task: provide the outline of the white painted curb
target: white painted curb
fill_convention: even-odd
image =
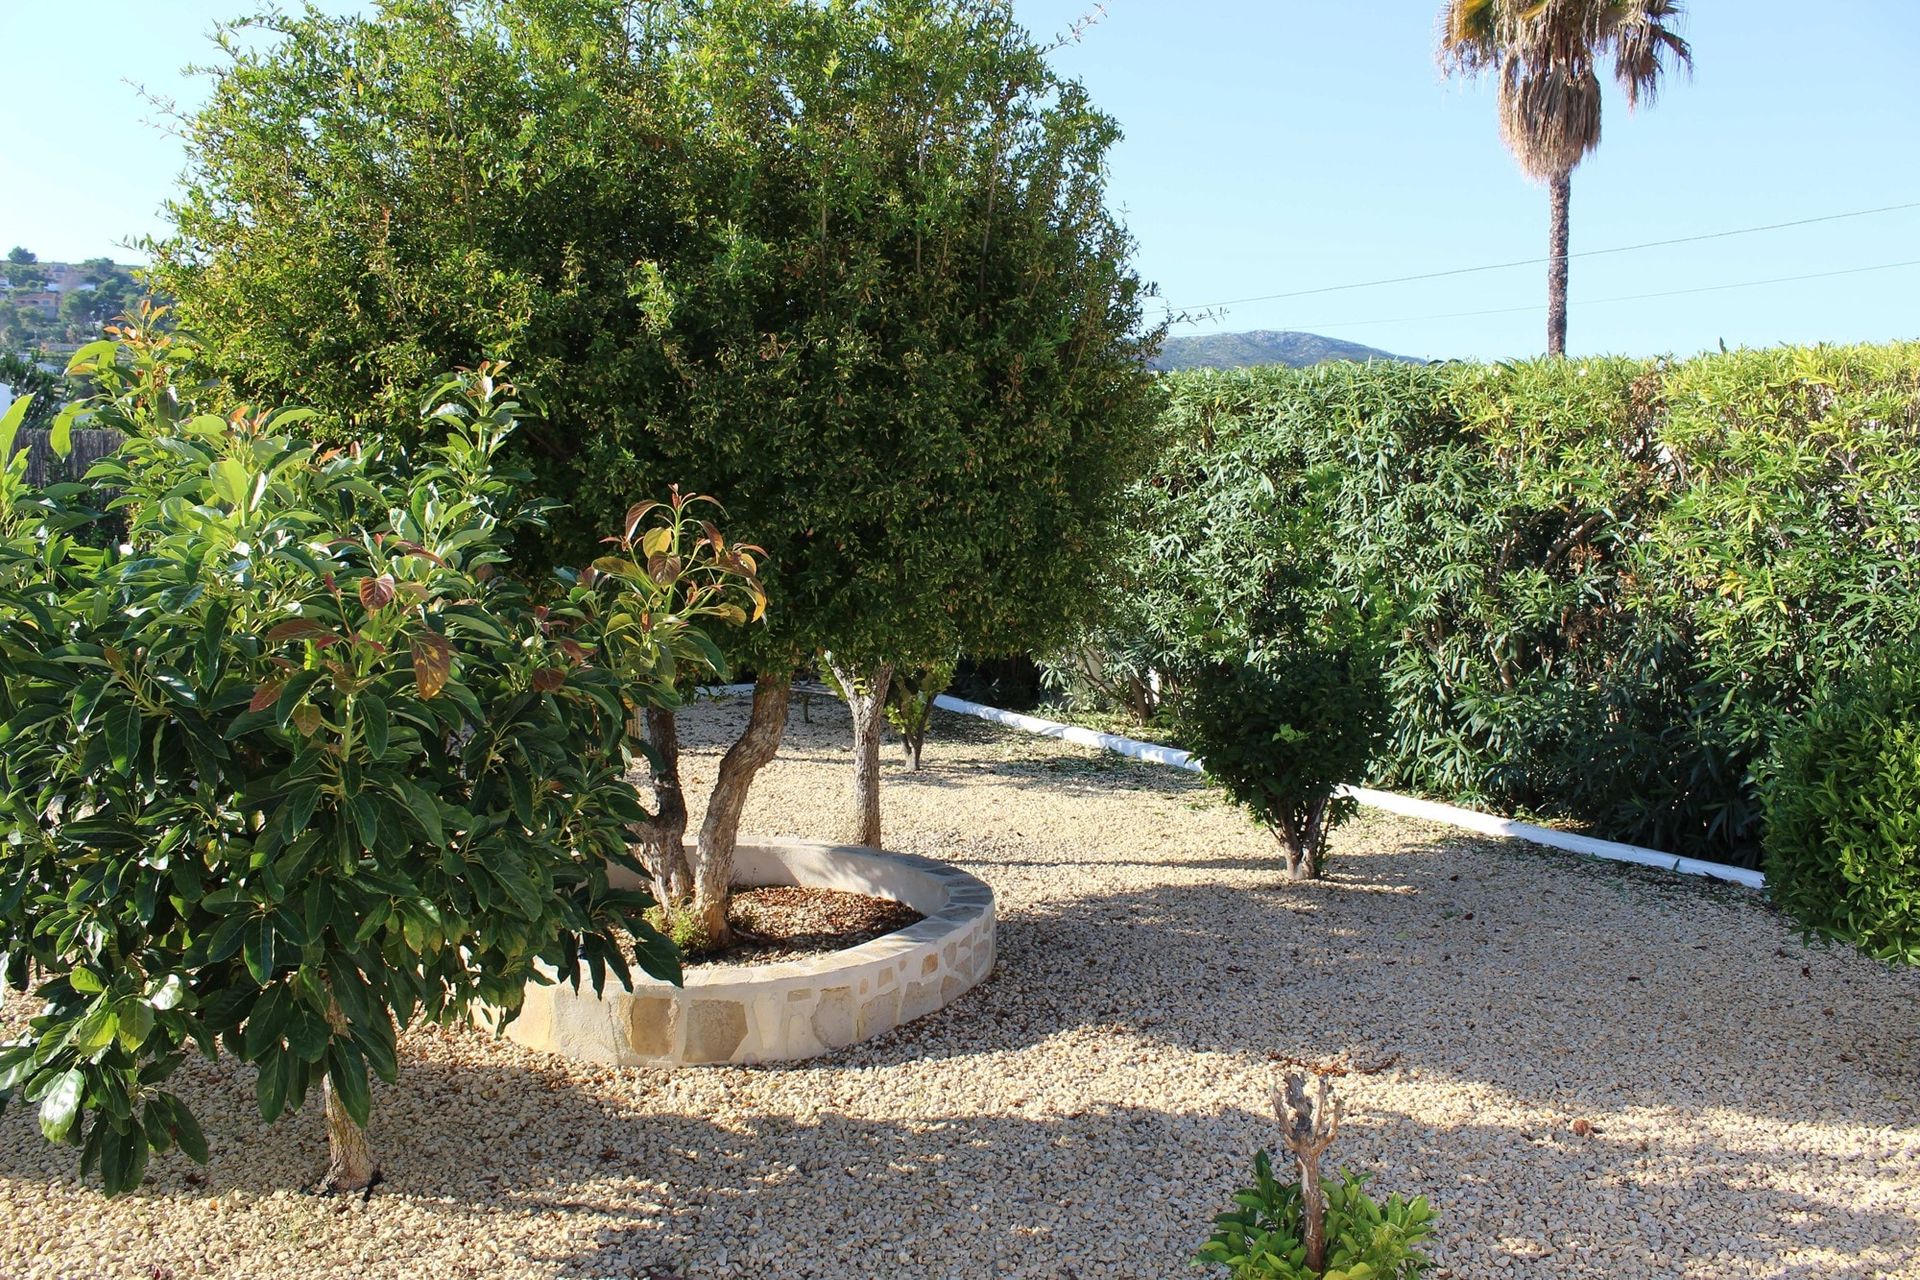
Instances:
[[[1492,835],[1519,839],[1584,856],[1651,867],[1675,873],[1723,881],[1758,890],[1765,888],[1765,877],[1760,871],[1684,857],[1643,847],[1589,837],[1428,800],[1349,785],[1341,790],[1362,805]],[[936,707],[1027,731],[1197,773],[1202,771],[1199,760],[1186,751],[1008,711],[942,694],[935,699]],[[703,695],[751,694],[752,685],[732,685],[702,689]]]
[[[1586,856],[1658,868],[1676,873],[1726,881],[1754,889],[1765,889],[1764,875],[1756,870],[1703,861],[1632,845],[1588,837],[1427,800],[1350,785],[1341,789],[1362,805],[1493,835],[1514,838]],[[1132,758],[1201,773],[1200,761],[1185,751],[1025,715],[942,695],[935,700],[936,707],[984,719],[1039,734],[1111,751]]]

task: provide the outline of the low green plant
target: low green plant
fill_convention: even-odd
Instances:
[[[1302,1190],[1298,1184],[1275,1179],[1268,1154],[1264,1149],[1255,1156],[1255,1183],[1234,1195],[1235,1208],[1216,1217],[1216,1232],[1197,1254],[1197,1262],[1224,1266],[1232,1280],[1404,1280],[1424,1274],[1433,1264],[1420,1247],[1433,1233],[1434,1213],[1424,1195],[1407,1199],[1395,1193],[1380,1205],[1363,1190],[1369,1176],[1343,1170],[1340,1181],[1325,1188],[1326,1269],[1317,1272],[1308,1266]]]
[[[1184,673],[1173,706],[1178,738],[1201,759],[1204,772],[1271,832],[1284,850],[1291,879],[1317,878],[1323,872],[1327,835],[1355,812],[1355,801],[1340,792],[1342,785],[1364,777],[1390,707],[1375,651],[1355,629],[1341,641],[1321,636],[1280,649],[1258,651],[1241,660],[1207,663]]]
[[[670,903],[664,906],[656,905],[647,911],[646,920],[653,929],[667,938],[682,955],[698,956],[711,949],[713,943],[707,933],[702,916],[684,903]]]
[[[1766,872],[1772,899],[1814,934],[1851,943],[1883,961],[1920,964],[1920,654],[1909,647],[1883,656],[1851,676],[1828,683],[1806,712],[1783,727],[1760,777],[1765,822]]]

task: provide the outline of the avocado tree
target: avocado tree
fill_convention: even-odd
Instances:
[[[193,146],[172,240],[156,246],[155,274],[218,373],[251,394],[314,404],[357,432],[380,431],[408,388],[443,361],[506,358],[546,396],[547,421],[522,433],[518,454],[574,511],[554,518],[546,550],[557,561],[598,537],[600,514],[671,483],[724,498],[730,529],[768,550],[759,567],[769,601],[767,624],[733,633],[729,656],[756,675],[749,724],[724,757],[693,856],[692,905],[711,940],[723,941],[732,845],[751,778],[778,750],[795,666],[823,660],[853,689],[860,788],[850,835],[878,842],[877,755],[891,670],[1048,644],[1088,596],[1152,413],[1151,346],[1125,232],[1104,205],[1104,161],[1118,129],[1015,23],[1006,0],[715,0],[697,5],[616,0],[389,0],[374,17],[276,16],[268,40],[235,41],[205,109],[185,124]],[[661,812],[646,838],[656,864],[679,856],[685,823],[672,715],[648,716]]]
[[[79,484],[40,494],[25,486],[21,456],[0,477],[0,854],[0,972],[45,1003],[26,1034],[0,1048],[0,1096],[36,1103],[46,1137],[74,1145],[112,1193],[138,1185],[154,1150],[207,1158],[198,1123],[166,1083],[190,1051],[232,1053],[257,1066],[258,1112],[272,1121],[320,1089],[330,1145],[329,1190],[367,1190],[380,1175],[366,1136],[370,1077],[396,1078],[396,1035],[414,1021],[514,1016],[527,981],[627,978],[629,953],[649,975],[678,982],[677,954],[643,919],[650,897],[609,886],[609,866],[628,863],[626,826],[650,818],[626,777],[626,700],[671,703],[675,664],[711,671],[702,627],[739,607],[702,574],[703,552],[685,556],[686,586],[641,626],[623,627],[596,580],[555,585],[540,602],[501,567],[513,529],[541,514],[497,456],[516,423],[511,392],[489,368],[443,384],[429,397],[424,447],[317,448],[297,434],[307,411],[208,413],[174,372],[171,340],[137,331],[81,351],[73,368],[102,388],[82,420],[126,433],[124,446]],[[119,538],[85,537],[109,508],[125,525]],[[22,404],[0,421],[0,451],[10,456]],[[595,658],[614,644],[625,648],[620,677]],[[682,575],[654,567],[663,592]]]

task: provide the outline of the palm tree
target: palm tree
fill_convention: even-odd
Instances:
[[[1448,74],[1498,73],[1501,137],[1529,177],[1549,184],[1551,203],[1548,327],[1548,354],[1565,355],[1570,183],[1572,171],[1600,142],[1602,94],[1596,67],[1610,56],[1614,75],[1631,108],[1653,101],[1669,58],[1692,71],[1691,49],[1674,29],[1683,12],[1682,0],[1447,0],[1441,18],[1439,57]]]

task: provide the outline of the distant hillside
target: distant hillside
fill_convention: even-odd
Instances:
[[[1168,337],[1152,367],[1164,371],[1204,368],[1223,369],[1267,365],[1304,367],[1327,361],[1344,360],[1382,360],[1424,364],[1422,360],[1305,332],[1256,330],[1247,332]]]
[[[26,248],[16,246],[0,260],[0,353],[30,353],[34,360],[64,366],[66,355],[102,335],[104,325],[131,310],[145,291],[134,281],[131,268],[101,257],[78,263],[43,261]]]

